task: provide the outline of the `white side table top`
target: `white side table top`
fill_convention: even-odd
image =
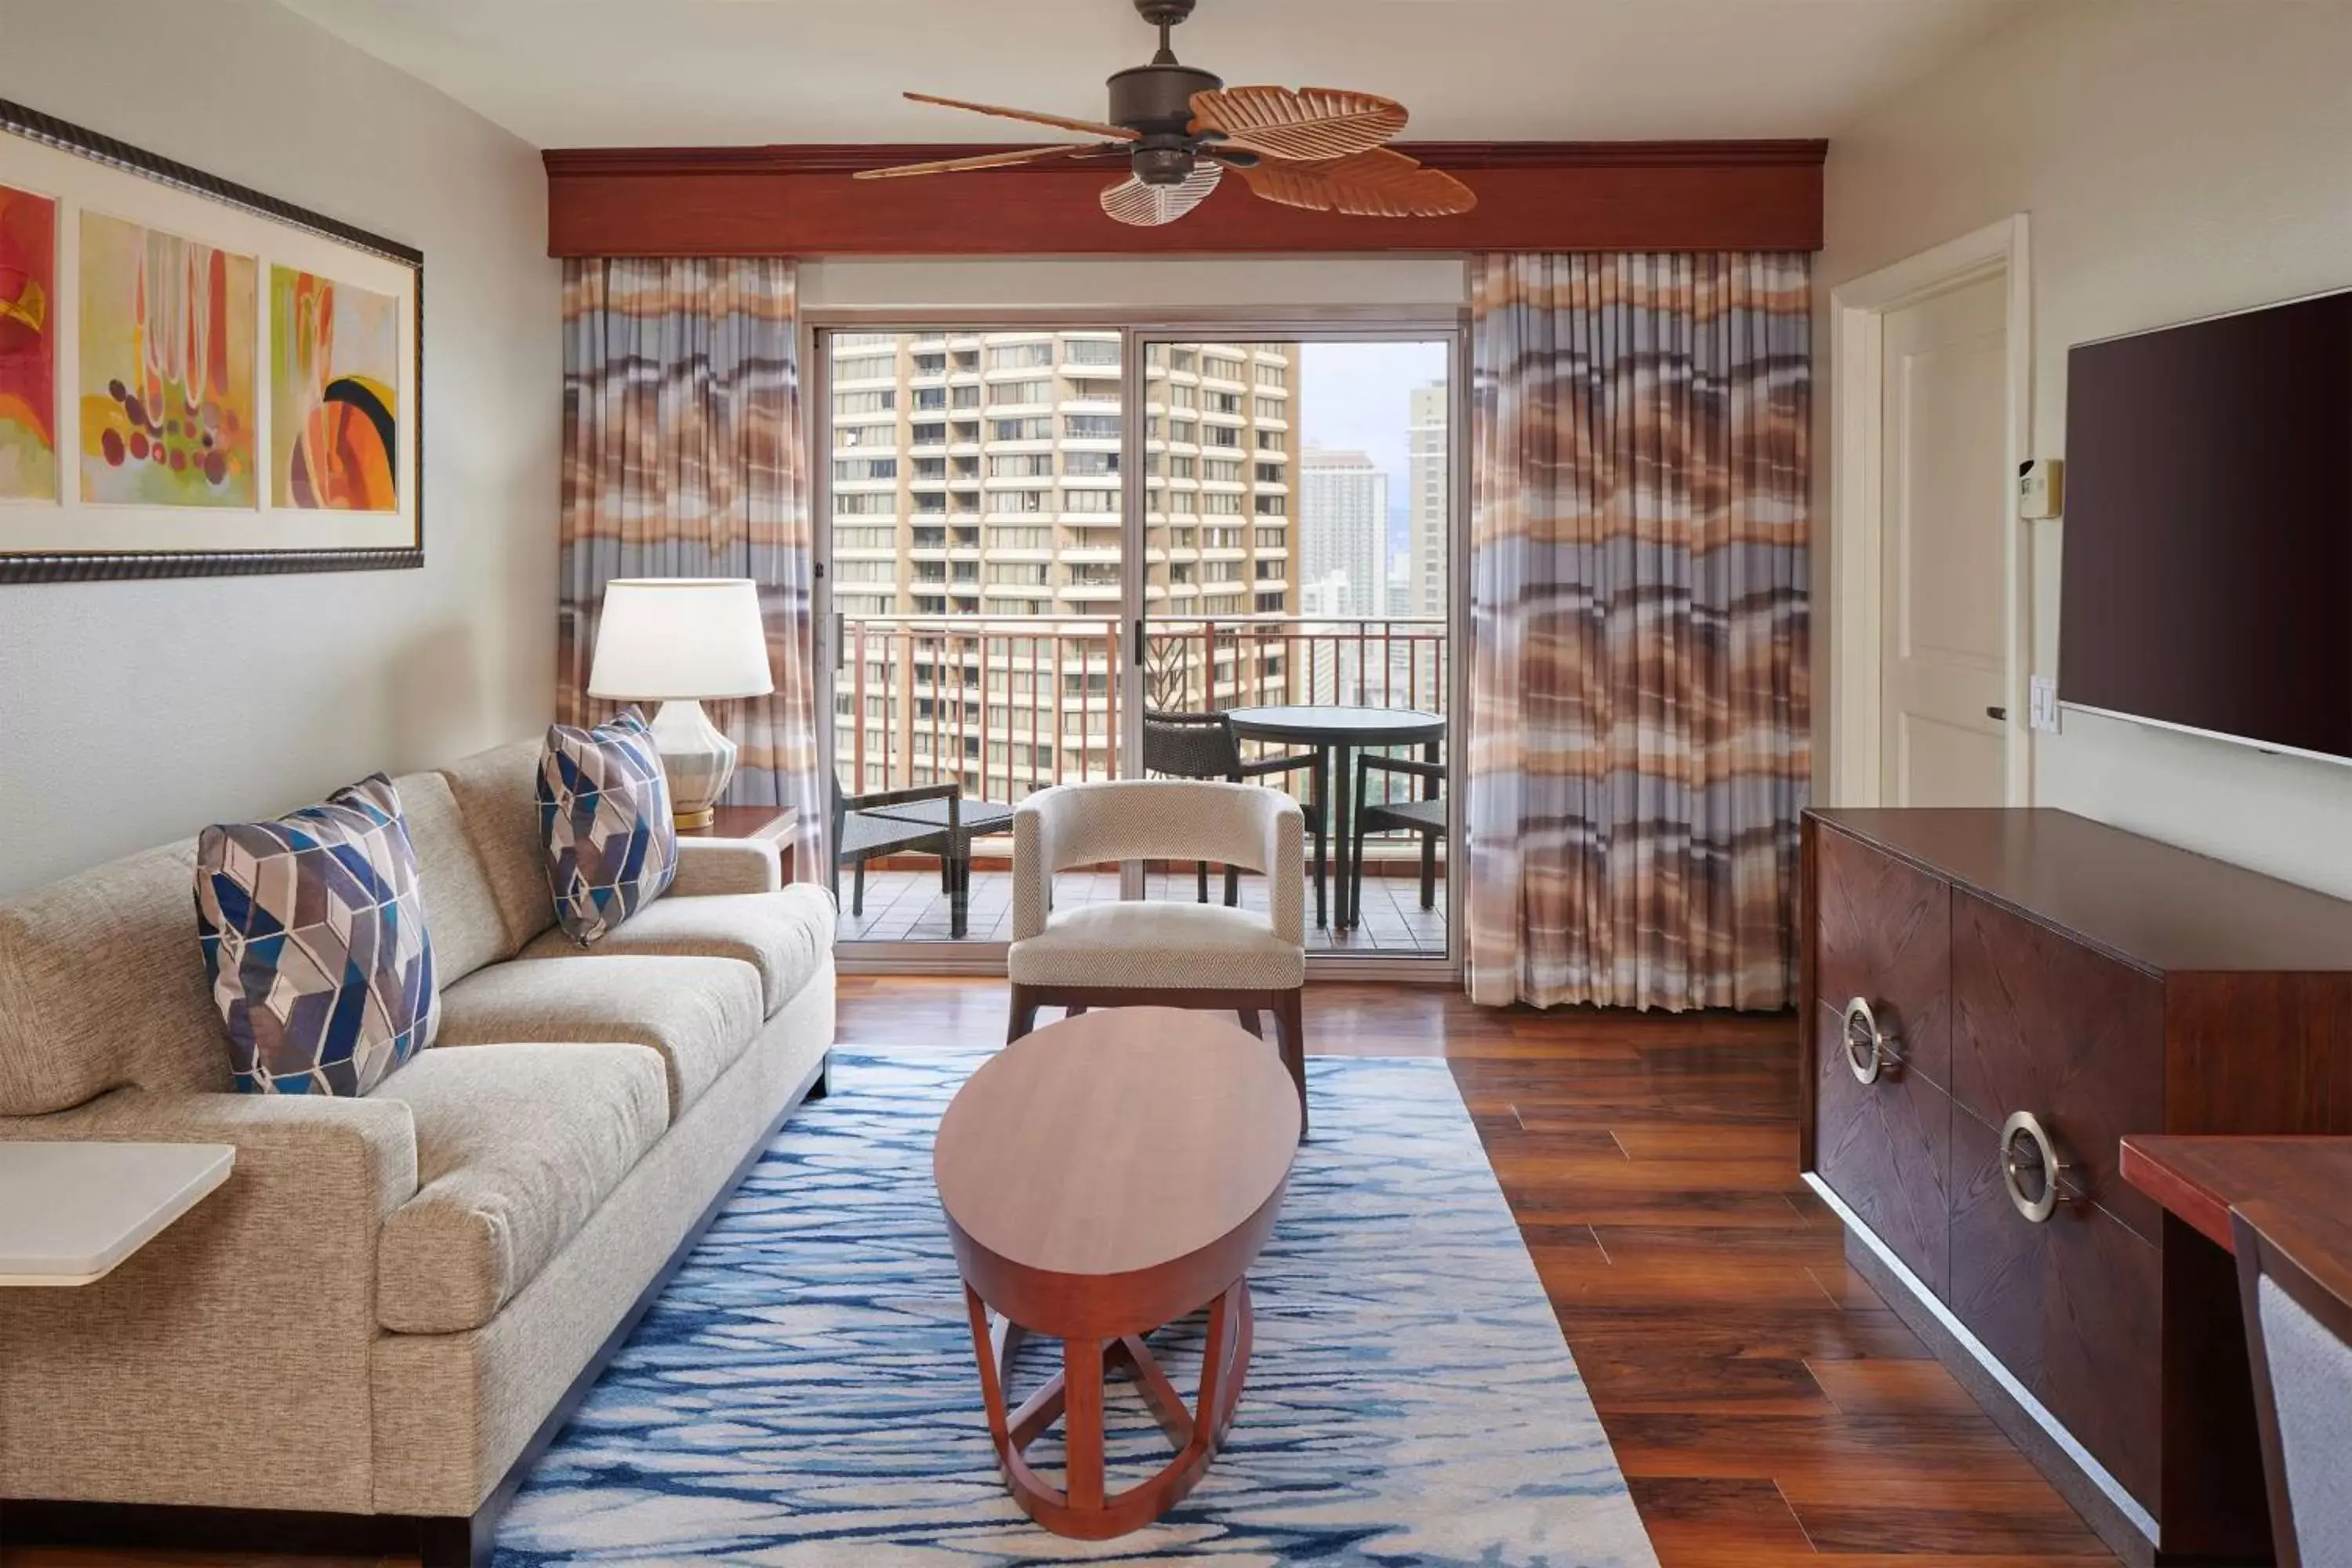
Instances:
[[[0,1286],[83,1286],[102,1278],[226,1181],[236,1163],[233,1145],[112,1142],[0,1142]]]

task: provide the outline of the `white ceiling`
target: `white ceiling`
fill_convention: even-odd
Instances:
[[[283,4],[541,147],[844,142],[1024,141],[1022,126],[900,101],[902,88],[1094,118],[1104,111],[1103,77],[1149,58],[1155,40],[1127,0],[283,0]],[[1175,36],[1179,56],[1231,81],[1359,88],[1399,98],[1413,111],[1408,140],[1524,140],[1821,136],[1958,54],[2029,5],[2063,0],[1207,0]]]

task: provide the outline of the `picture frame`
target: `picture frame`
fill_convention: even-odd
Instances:
[[[415,248],[5,100],[0,100],[0,584],[412,568],[424,565],[424,254]]]

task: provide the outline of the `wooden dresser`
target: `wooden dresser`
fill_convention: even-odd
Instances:
[[[2118,1175],[2119,1140],[2132,1132],[2352,1132],[2352,904],[2054,810],[1821,810],[1805,817],[1803,1004],[1810,1031],[1802,1158],[1812,1180],[1847,1220],[1849,1254],[2126,1562],[2268,1561],[2269,1531],[2235,1278],[2225,1258]]]

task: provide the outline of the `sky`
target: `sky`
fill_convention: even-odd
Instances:
[[[1362,451],[1390,475],[1391,550],[1402,548],[1395,523],[1407,500],[1409,394],[1412,388],[1447,374],[1447,343],[1438,341],[1390,342],[1302,342],[1300,388],[1297,394],[1302,446]]]

